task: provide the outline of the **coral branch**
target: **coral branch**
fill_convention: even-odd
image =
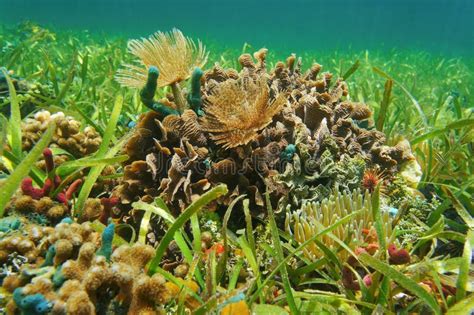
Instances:
[[[46,148],[43,151],[43,155],[45,162],[46,166],[46,170],[49,174],[50,173],[55,169],[55,165],[53,157],[53,154],[51,150],[52,149]]]
[[[30,196],[31,197],[36,200],[37,200],[41,199],[44,195],[44,193],[43,189],[33,187],[32,180],[29,176],[22,181],[21,185],[21,189],[24,195]]]
[[[82,180],[80,179],[76,179],[68,188],[66,191],[65,196],[66,200],[68,200],[68,201],[72,199],[73,195],[79,188],[82,183]]]

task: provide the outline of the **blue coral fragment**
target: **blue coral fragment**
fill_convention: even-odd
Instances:
[[[62,266],[63,265],[59,266],[53,276],[52,280],[54,288],[58,288],[61,287],[66,280],[62,272]]]
[[[96,255],[100,256],[104,256],[109,261],[112,253],[112,243],[115,231],[115,224],[113,223],[109,223],[109,225],[103,230],[101,238],[102,240],[100,249],[96,252]]]
[[[60,223],[63,223],[72,224],[73,222],[72,218],[68,217],[66,217],[62,219]]]
[[[56,249],[55,245],[53,245],[49,247],[45,257],[45,259],[41,267],[51,266],[53,265],[54,257],[56,253]]]
[[[38,294],[27,295],[23,294],[23,288],[16,288],[13,293],[13,298],[15,303],[20,310],[22,315],[39,315],[46,314],[51,311],[53,304],[45,298],[43,294],[36,293]]]
[[[288,162],[292,160],[294,155],[296,152],[296,146],[293,144],[288,144],[285,149],[281,152],[280,157],[282,161],[288,161]]]

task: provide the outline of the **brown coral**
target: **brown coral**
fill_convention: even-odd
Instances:
[[[133,296],[128,313],[131,314],[145,315],[150,314],[156,314],[156,305],[162,305],[168,302],[168,298],[169,296],[167,288],[165,285],[166,282],[163,276],[156,274],[151,277],[145,275],[141,275],[134,281],[133,288]]]
[[[126,152],[131,158],[124,167],[125,173],[121,184],[114,194],[122,199],[120,207],[128,223],[139,224],[140,215],[130,215],[130,208],[127,204],[139,199],[150,202],[157,196],[161,196],[174,213],[178,213],[207,189],[220,183],[227,184],[230,192],[208,207],[213,210],[230,203],[236,195],[245,194],[249,195],[253,215],[261,215],[264,209],[263,192],[268,189],[272,204],[276,205],[283,195],[300,203],[307,199],[321,199],[328,195],[336,182],[344,178],[344,184],[350,180],[351,190],[360,185],[364,167],[376,167],[387,174],[389,179],[411,155],[409,146],[390,147],[385,145],[385,135],[375,130],[360,127],[370,123],[371,110],[366,104],[349,101],[347,84],[340,78],[336,78],[330,73],[321,73],[322,66],[315,64],[305,73],[301,71],[301,59],[291,55],[285,62],[277,62],[273,70],[267,71],[265,58],[268,50],[263,49],[252,55],[244,54],[238,59],[243,69],[239,72],[216,65],[205,73],[200,80],[204,114],[199,118],[194,111],[186,110],[180,115],[169,115],[164,118],[153,111],[141,116],[134,134],[126,147]],[[352,164],[351,173],[339,174],[342,165],[350,160]],[[128,221],[130,217],[134,218],[133,222]],[[285,198],[280,204],[288,202]]]
[[[17,253],[27,258],[28,262],[35,262],[40,252],[38,248],[38,244],[29,239],[27,236],[19,235],[14,235],[4,238],[0,242],[0,263],[5,263],[7,260],[9,255],[13,253]]]
[[[196,145],[203,146],[207,145],[207,138],[204,132],[202,127],[198,121],[198,117],[193,110],[186,110],[179,116],[171,115],[166,117],[163,121],[163,125],[166,130],[172,132],[176,132],[177,136],[185,140],[188,140],[192,143]]]
[[[76,157],[82,157],[96,152],[101,142],[101,138],[99,134],[93,127],[87,126],[82,131],[82,126],[80,122],[60,112],[53,114],[44,110],[35,114],[33,118],[27,118],[22,124],[22,142],[23,150],[29,151],[40,138],[50,124],[54,122],[57,127],[51,142],[70,153]]]

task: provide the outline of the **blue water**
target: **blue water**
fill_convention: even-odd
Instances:
[[[474,0],[308,0],[281,1],[277,0],[244,1],[214,0],[202,1],[136,0],[0,0],[0,24],[9,25],[26,20],[30,20],[48,26],[67,29],[80,30],[86,29],[92,32],[131,37],[146,36],[158,30],[166,31],[174,27],[181,29],[184,33],[208,42],[215,42],[226,47],[241,47],[246,42],[255,47],[267,46],[276,49],[294,51],[332,49],[378,49],[387,50],[392,48],[421,50],[450,55],[474,55]]]

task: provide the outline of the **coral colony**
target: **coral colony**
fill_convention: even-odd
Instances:
[[[274,217],[281,234],[281,241],[289,252],[301,246],[301,251],[285,263],[293,270],[308,265],[307,272],[292,272],[292,287],[308,294],[324,291],[366,302],[344,307],[368,313],[379,285],[393,293],[390,303],[398,310],[409,306],[416,312],[429,311],[424,303],[411,304],[418,295],[401,284],[382,275],[376,264],[366,264],[374,259],[409,278],[438,299],[445,299],[456,294],[453,283],[421,271],[419,265],[408,266],[421,261],[411,243],[419,235],[409,224],[413,214],[431,212],[433,205],[417,196],[412,188],[420,179],[420,170],[407,140],[388,143],[385,134],[373,127],[373,110],[366,104],[352,101],[347,84],[315,63],[308,70],[302,69],[302,60],[293,55],[270,66],[267,62],[267,49],[239,56],[239,69],[225,68],[218,64],[205,68],[209,53],[201,42],[196,43],[175,29],[169,33],[159,32],[146,39],[129,41],[128,47],[135,61],[121,66],[114,78],[125,88],[137,88],[141,102],[149,109],[139,117],[122,149],[128,158],[122,165],[110,164],[101,171],[102,180],[95,183],[82,209],[77,209],[77,199],[87,177],[87,167],[65,173],[69,161],[84,159],[98,151],[103,139],[99,132],[67,115],[40,110],[22,122],[22,150],[29,153],[51,123],[56,125],[52,140],[35,167],[44,172],[44,178],[25,177],[7,206],[6,215],[0,222],[0,256],[3,308],[9,314],[156,314],[195,311],[223,314],[250,314],[252,293],[263,285],[253,302],[263,304],[278,301],[282,311],[294,311],[279,296],[287,291],[283,277],[261,282],[280,262],[270,255],[275,247],[268,221]],[[196,204],[201,204],[195,220],[179,229],[159,257],[158,266],[153,262],[168,229]],[[220,197],[204,202],[205,195],[222,186],[228,187]],[[144,204],[156,210],[152,214],[137,210],[136,204]],[[17,87],[32,88],[15,78]],[[405,233],[397,233],[397,225],[405,227]]]

